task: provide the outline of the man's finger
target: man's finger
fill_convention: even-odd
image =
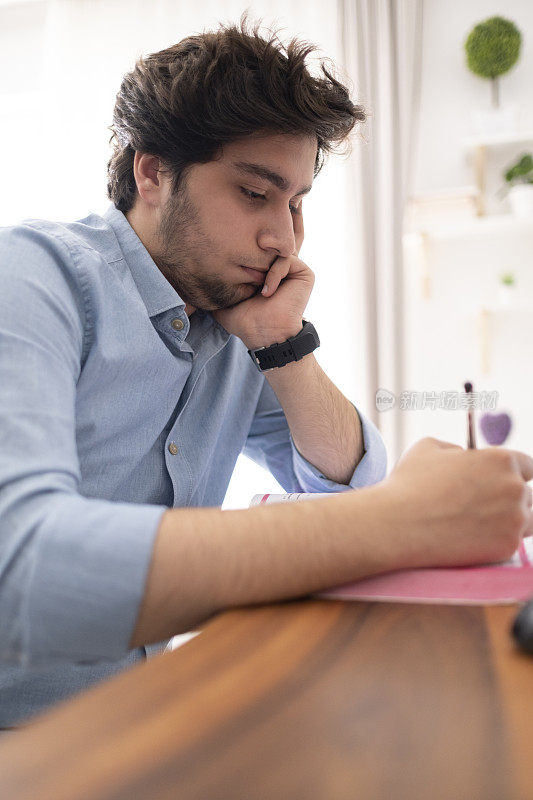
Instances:
[[[290,258],[279,256],[266,274],[264,286],[262,292],[263,295],[272,295],[277,289],[282,279],[286,277],[290,270]]]

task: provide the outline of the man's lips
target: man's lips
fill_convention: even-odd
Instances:
[[[264,281],[267,270],[260,270],[244,266],[241,265],[241,268],[250,276],[256,281],[260,282],[262,284]]]

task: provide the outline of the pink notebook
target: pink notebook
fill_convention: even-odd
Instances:
[[[504,604],[520,602],[533,597],[533,538],[527,538],[509,561],[495,565],[454,568],[413,569],[390,572],[333,588],[316,594],[320,598],[406,602],[463,604]],[[263,495],[254,497],[252,504],[316,498],[323,495]]]

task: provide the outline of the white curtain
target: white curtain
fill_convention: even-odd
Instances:
[[[422,53],[423,0],[339,0],[342,61],[355,86],[355,95],[360,98],[370,114],[365,133],[366,142],[356,145],[352,156],[354,201],[352,224],[352,254],[359,280],[360,337],[365,346],[367,372],[366,405],[385,437],[391,462],[395,460],[404,448],[402,413],[396,404],[391,410],[378,412],[375,403],[375,393],[380,388],[390,391],[397,397],[406,388],[403,383],[404,356],[402,295],[403,287],[402,231],[405,202],[409,195],[413,172],[413,160],[418,124]]]

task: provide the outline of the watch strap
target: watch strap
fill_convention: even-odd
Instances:
[[[255,365],[260,371],[264,371],[283,366],[289,363],[300,360],[305,356],[311,353],[321,344],[315,328],[310,322],[303,320],[303,326],[301,332],[281,343],[276,343],[270,346],[248,351]]]

